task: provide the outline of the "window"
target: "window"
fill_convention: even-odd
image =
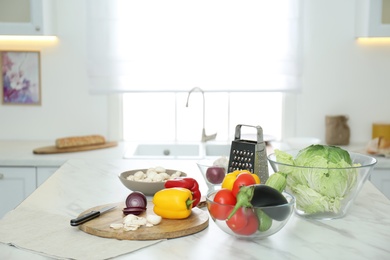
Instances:
[[[193,1],[171,0],[150,0],[138,1],[116,0],[87,0],[87,63],[90,89],[91,93],[146,92],[184,92],[197,86],[208,92],[229,92],[258,91],[269,92],[298,91],[300,87],[301,61],[301,30],[301,0],[248,0],[244,1],[232,0],[201,0]]]
[[[116,0],[87,0],[87,64],[90,92],[100,94],[123,93],[123,139],[127,141],[200,141],[203,123],[203,107],[201,94],[195,92],[191,95],[189,107],[185,107],[188,91],[194,87],[201,87],[205,92],[205,126],[206,134],[217,133],[217,141],[233,140],[235,124],[261,125],[265,134],[280,138],[282,134],[283,96],[299,92],[301,83],[302,37],[302,0],[249,0],[245,1],[233,0],[201,0],[193,1],[171,0],[148,0],[138,1]]]
[[[188,94],[183,92],[171,93],[123,93],[123,137],[124,141],[143,142],[183,142],[187,141],[192,142],[200,141],[201,137],[203,121],[203,100],[200,92],[193,92],[190,97],[188,108],[186,104]],[[205,92],[205,128],[208,135],[217,133],[216,141],[229,142],[234,139],[234,132],[236,124],[259,125],[263,128],[264,139],[273,137],[279,140],[281,136],[282,122],[283,94],[275,92]],[[249,136],[245,138],[253,139],[254,130],[247,128],[242,128],[242,133]]]

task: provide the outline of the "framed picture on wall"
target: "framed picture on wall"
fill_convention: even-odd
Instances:
[[[41,105],[41,90],[40,67],[40,51],[0,51],[0,56],[1,80],[2,104],[7,105]]]

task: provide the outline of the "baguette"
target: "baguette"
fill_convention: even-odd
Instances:
[[[390,147],[390,141],[386,139],[383,137],[379,137],[378,148],[381,149],[389,149]]]
[[[56,139],[55,143],[57,148],[64,148],[75,147],[91,145],[104,144],[106,141],[104,137],[100,135],[89,135],[85,136],[80,136],[68,137],[60,138]]]
[[[382,137],[378,137],[373,139],[368,143],[367,148],[367,152],[370,154],[376,155],[379,154],[386,154],[384,155],[390,154],[390,141]]]

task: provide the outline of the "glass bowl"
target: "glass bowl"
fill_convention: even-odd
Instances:
[[[217,190],[221,188],[222,182],[227,172],[226,168],[222,166],[216,166],[211,162],[197,162],[197,165],[207,185],[209,191]]]
[[[360,166],[353,167],[339,168],[304,167],[281,163],[277,161],[275,153],[269,154],[268,159],[274,172],[279,172],[286,175],[287,184],[285,190],[293,195],[296,200],[295,213],[300,216],[306,218],[322,220],[341,218],[345,216],[356,198],[363,185],[368,178],[376,162],[376,158],[357,153],[349,152],[353,164],[359,164]],[[283,151],[295,157],[300,150],[294,150],[290,151]]]
[[[230,205],[224,205],[213,201],[215,194],[219,191],[210,191],[206,198],[207,208],[210,215],[213,220],[220,229],[226,233],[240,239],[244,239],[253,240],[266,238],[276,233],[286,225],[294,210],[295,198],[290,194],[286,192],[282,193],[287,200],[288,203],[276,206],[260,207],[247,208],[241,207],[228,222],[226,219],[235,206]],[[244,223],[246,223],[245,227],[236,226]]]

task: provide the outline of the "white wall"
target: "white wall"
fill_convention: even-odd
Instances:
[[[344,1],[332,0],[316,0],[314,1],[305,1],[305,13],[304,30],[305,34],[303,91],[297,98],[297,116],[296,135],[303,136],[317,136],[325,140],[325,115],[344,114],[348,115],[352,142],[367,142],[371,137],[371,124],[376,121],[385,121],[390,123],[390,41],[382,45],[363,45],[355,40],[355,0]]]
[[[342,114],[348,115],[352,142],[365,142],[371,138],[371,123],[377,121],[390,121],[390,85],[390,42],[384,45],[362,45],[357,42],[354,35],[355,27],[355,0],[339,0],[306,0],[305,5],[305,38],[303,88],[296,98],[297,107],[286,107],[291,111],[297,110],[296,125],[288,119],[285,127],[292,130],[287,132],[294,133],[298,136],[315,136],[325,139],[325,115]],[[0,41],[0,49],[27,49],[36,48],[41,49],[42,77],[42,107],[25,107],[0,105],[0,139],[37,140],[52,140],[61,136],[96,133],[106,135],[111,132],[116,120],[109,118],[108,98],[104,96],[92,96],[88,94],[85,66],[85,6],[83,1],[75,0],[57,0],[58,33],[59,41],[56,46],[29,46]]]
[[[0,50],[40,50],[41,54],[42,106],[30,106],[0,105],[0,139],[21,140],[52,140],[56,138],[70,135],[97,134],[108,135],[107,96],[91,96],[88,92],[85,65],[85,10],[84,1],[72,0],[56,1],[56,11],[58,43],[54,44],[8,41],[0,40]]]

